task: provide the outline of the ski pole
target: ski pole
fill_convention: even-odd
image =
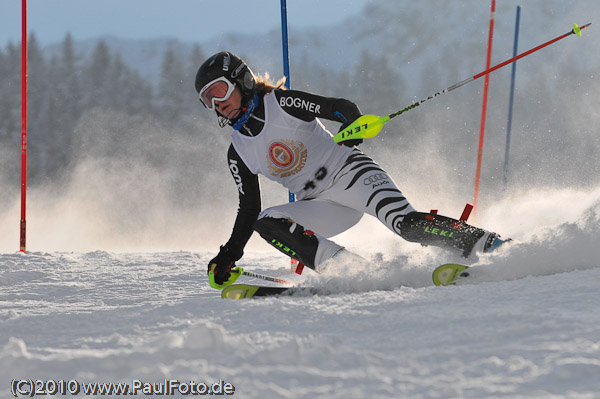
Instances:
[[[211,287],[217,289],[222,289],[229,285],[233,284],[238,278],[242,275],[249,277],[257,278],[268,281],[284,284],[292,285],[296,285],[296,283],[292,281],[278,278],[245,271],[242,267],[237,267],[230,272],[231,276],[227,281],[220,285],[215,282],[214,277],[214,272],[211,270],[209,273],[209,282]]]
[[[254,273],[245,271],[241,268],[237,268],[242,270],[242,274],[246,276],[251,277],[262,279],[268,281],[284,284],[296,285],[296,283],[289,280],[282,279]]]
[[[449,92],[505,66],[543,48],[568,36],[574,34],[581,36],[581,30],[591,25],[591,22],[580,27],[575,23],[572,30],[554,39],[544,43],[521,54],[516,56],[460,82],[453,85],[398,111],[382,117],[375,115],[363,115],[343,130],[337,133],[334,137],[334,142],[339,143],[347,140],[358,139],[366,139],[374,137],[380,132],[384,124],[393,118],[419,106],[423,103],[427,101]]]

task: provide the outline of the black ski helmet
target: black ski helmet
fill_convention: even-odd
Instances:
[[[245,62],[237,56],[227,51],[222,51],[208,58],[198,69],[195,80],[195,89],[199,94],[204,86],[216,79],[223,77],[233,84],[240,88],[242,93],[242,104],[246,104],[253,95],[255,90],[256,83],[254,74]]]

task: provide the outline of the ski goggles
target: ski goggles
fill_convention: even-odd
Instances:
[[[199,98],[206,107],[210,110],[215,110],[215,101],[226,101],[230,97],[233,92],[235,88],[235,84],[232,83],[224,77],[220,77],[205,85],[199,92]]]

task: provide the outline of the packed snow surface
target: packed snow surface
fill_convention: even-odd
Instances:
[[[573,204],[562,214],[547,212],[562,194],[554,193],[545,203],[538,195],[535,206],[524,198],[519,208],[501,202],[481,219],[487,224],[496,224],[516,240],[496,255],[481,258],[474,266],[470,283],[452,287],[434,287],[431,283],[431,270],[450,259],[447,253],[395,241],[401,248],[394,253],[369,254],[374,266],[356,271],[350,264],[321,277],[309,271],[298,277],[289,274],[289,260],[273,252],[249,254],[242,259],[246,270],[290,279],[328,289],[327,295],[264,298],[236,301],[223,299],[207,283],[205,266],[214,253],[176,252],[134,253],[91,252],[85,253],[7,253],[0,255],[0,398],[12,397],[13,379],[102,383],[152,384],[158,390],[165,380],[194,381],[197,387],[229,384],[229,397],[249,398],[600,398],[600,260],[600,196],[595,192],[565,194],[561,199]],[[176,389],[172,396],[184,396]]]

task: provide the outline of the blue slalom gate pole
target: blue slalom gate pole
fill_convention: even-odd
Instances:
[[[509,154],[511,135],[514,95],[516,71],[517,62],[516,61],[512,64],[511,83],[510,87],[509,106],[506,141],[504,166],[503,173],[503,179],[504,191],[507,187],[508,174]],[[518,46],[518,42],[520,19],[520,6],[517,6],[516,13],[516,18],[514,42],[514,47],[513,56],[517,56]]]
[[[281,0],[281,13],[282,29],[281,27],[282,35],[283,64],[284,74],[286,80],[285,87],[289,89],[290,88],[289,59],[288,43],[287,20],[287,11],[286,0]]]
[[[283,65],[284,75],[286,78],[285,88],[290,89],[289,57],[288,44],[287,19],[287,11],[286,0],[281,0],[281,23],[282,39],[283,61]],[[295,196],[293,192],[289,192],[289,202],[295,202]]]
[[[287,11],[286,0],[281,0],[281,21],[282,25],[281,29],[282,33],[283,66],[284,74],[286,78],[285,88],[289,89],[290,87],[289,57],[288,44],[287,17]],[[297,274],[301,275],[304,267],[304,265],[298,261],[292,258],[291,263],[291,270]],[[288,192],[289,198],[289,202],[291,203],[295,202],[295,196],[293,192]]]

